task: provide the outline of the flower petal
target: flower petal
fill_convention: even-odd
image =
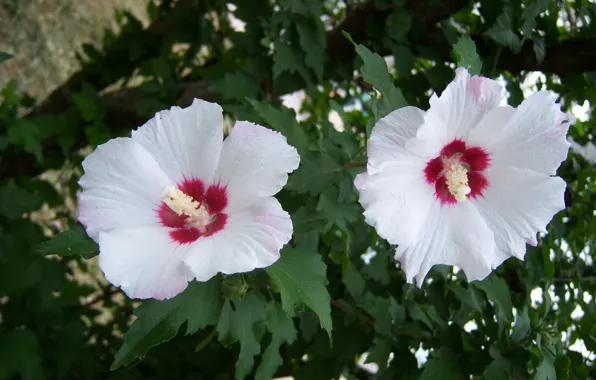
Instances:
[[[293,229],[292,222],[288,213],[284,211],[278,201],[272,197],[267,197],[245,209],[230,215],[224,228],[210,237],[198,239],[192,246],[184,261],[199,281],[207,281],[219,272],[229,274],[246,272],[271,265],[279,258],[281,248],[290,241]]]
[[[116,228],[129,228],[159,226],[156,210],[161,200],[162,190],[171,183],[153,158],[141,145],[129,138],[116,138],[100,146],[83,161],[84,175],[80,178],[79,183],[83,190],[79,195],[79,221],[86,227],[88,235],[97,242],[99,238],[99,231],[109,231]]]
[[[405,147],[407,140],[415,137],[417,129],[424,123],[424,111],[414,107],[404,107],[392,112],[378,121],[373,129],[367,145],[368,159],[367,170],[369,174],[373,174],[382,168],[384,164],[394,161],[398,161],[406,154]]]
[[[359,191],[359,201],[365,210],[364,213],[365,221],[376,229],[378,234],[393,244],[414,244],[422,232],[426,218],[432,204],[437,203],[434,198],[433,187],[424,182],[424,162],[414,156],[404,157],[398,162],[394,161],[384,165],[382,169],[375,174],[363,173],[356,176],[355,185]]]
[[[185,178],[198,178],[205,182],[210,181],[216,168],[223,141],[223,116],[221,107],[217,104],[195,99],[191,106],[183,109],[175,106],[168,110],[160,111],[149,121],[132,133],[132,138],[141,144],[154,158],[174,183],[179,183]]]
[[[287,182],[288,174],[298,167],[300,158],[295,148],[289,145],[285,137],[279,133],[249,122],[237,122],[224,143],[215,177],[214,183],[227,187],[228,205],[225,212],[230,213],[236,210],[249,206],[263,198],[276,194]]]
[[[396,249],[395,259],[399,261],[405,273],[408,282],[413,282],[414,278],[420,288],[428,272],[435,264],[455,265],[462,269],[469,281],[482,279],[489,275],[492,269],[491,260],[495,250],[493,232],[488,228],[486,223],[474,205],[468,201],[451,206],[443,206],[434,201],[425,221],[425,227],[416,244],[410,245],[401,245]]]
[[[546,174],[554,175],[561,162],[567,157],[570,144],[565,138],[570,125],[570,118],[560,110],[560,106],[555,103],[556,98],[545,90],[534,94],[528,98],[516,109],[508,107],[499,107],[488,114],[470,134],[468,141],[478,144],[492,153],[491,158],[491,166],[513,166],[525,169],[531,169]]]
[[[439,97],[433,95],[430,100],[430,108],[425,115],[425,122],[416,135],[420,139],[432,141],[435,148],[439,148],[457,138],[465,139],[472,128],[492,109],[498,106],[502,97],[502,87],[498,82],[484,77],[476,76],[471,77],[466,69],[460,68],[456,70],[456,78],[447,87]]]
[[[565,208],[564,195],[566,184],[560,177],[553,177],[530,170],[511,167],[506,169],[493,167],[488,169],[485,173],[490,184],[484,192],[484,197],[479,197],[470,201],[475,204],[490,228],[494,232],[497,249],[503,252],[507,257],[514,256],[523,260],[526,250],[526,241],[535,242],[537,232],[546,233],[546,227],[554,215]],[[496,266],[500,265],[493,260],[492,265]]]
[[[109,282],[120,287],[131,298],[137,298],[144,299],[148,298],[165,299],[173,297],[185,289],[192,276],[182,261],[190,246],[173,243],[166,228],[157,227],[155,228],[143,228],[119,229],[108,232],[100,232],[99,237],[100,250],[99,265]]]

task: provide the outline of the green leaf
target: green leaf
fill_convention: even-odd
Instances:
[[[13,55],[9,53],[5,52],[0,52],[0,63],[1,63],[13,57]]]
[[[471,75],[480,75],[482,68],[482,61],[477,53],[475,44],[473,40],[467,35],[462,35],[458,40],[454,48],[457,58],[457,63],[458,67],[463,67],[467,69]]]
[[[308,19],[300,18],[296,20],[296,26],[298,33],[301,47],[305,53],[305,57],[304,64],[314,70],[318,80],[322,81],[325,59],[325,51],[326,43],[325,32],[323,24],[319,19]]]
[[[515,342],[519,342],[527,336],[530,331],[531,326],[530,319],[527,307],[525,307],[522,313],[518,314],[511,335],[511,340]]]
[[[494,302],[497,307],[499,316],[504,320],[510,324],[513,320],[512,303],[510,291],[505,281],[494,274],[482,281],[479,281],[472,283],[478,288],[484,291],[490,301]]]
[[[116,354],[115,359],[111,367],[112,370],[128,365],[136,359],[141,358],[148,352],[150,348],[167,341],[176,336],[183,323],[187,322],[186,334],[192,334],[209,325],[213,325],[217,322],[222,303],[219,292],[219,282],[213,279],[208,282],[192,282],[184,292],[171,299],[163,301],[152,300],[144,303],[135,312],[138,317],[124,336],[124,343]]]
[[[380,117],[384,116],[392,111],[407,105],[407,103],[400,89],[394,86],[392,79],[388,71],[387,65],[384,59],[380,55],[373,53],[363,45],[355,43],[347,32],[343,32],[344,36],[350,40],[355,46],[357,54],[362,58],[363,62],[361,69],[363,79],[377,89],[383,96],[380,107]]]
[[[545,58],[546,54],[546,50],[544,38],[540,37],[534,37],[533,40],[533,49],[536,57],[536,61],[538,65],[542,64]]]
[[[402,76],[407,76],[411,75],[411,72],[414,67],[414,63],[416,59],[412,51],[409,46],[403,45],[396,45],[392,47],[392,53],[394,57],[395,64],[397,72]]]
[[[263,380],[272,379],[278,367],[283,364],[283,360],[279,352],[280,347],[284,342],[293,343],[297,337],[297,332],[292,319],[288,317],[279,304],[272,300],[267,306],[266,315],[266,323],[267,329],[271,332],[272,336],[271,341],[264,353],[260,364],[257,369],[255,378],[258,380],[263,379]]]
[[[353,264],[349,264],[345,277],[343,281],[348,291],[353,298],[357,300],[363,295],[365,288],[366,284],[364,279],[358,270],[354,266]]]
[[[39,348],[37,339],[33,332],[27,329],[22,330],[0,331],[0,379],[14,379],[33,380],[45,378],[42,366],[42,360],[40,356]]]
[[[39,125],[29,120],[23,119],[19,119],[9,125],[7,133],[7,136],[11,144],[23,147],[25,151],[35,156],[37,162],[41,163],[43,159],[42,147],[41,143],[45,135]]]
[[[446,347],[440,347],[424,365],[424,369],[419,379],[420,380],[426,380],[445,379],[452,380],[467,379],[460,365],[460,361],[456,354],[450,349]]]
[[[309,155],[303,159],[300,167],[290,176],[287,187],[289,189],[301,193],[308,193],[315,195],[322,193],[331,185],[341,182],[343,168],[337,160],[331,155],[323,153]]]
[[[246,98],[254,98],[258,96],[260,89],[256,77],[245,70],[237,70],[230,72],[226,72],[223,78],[214,83],[214,89],[220,93],[224,99],[234,99],[242,101]]]
[[[43,205],[43,199],[35,193],[23,188],[19,188],[11,178],[4,186],[0,188],[0,214],[1,214],[10,219],[16,219],[21,218],[24,213],[36,210]]]
[[[553,360],[545,356],[537,368],[533,380],[556,380],[557,378],[555,366]]]
[[[407,35],[411,29],[412,23],[412,18],[411,14],[402,8],[397,8],[390,14],[386,21],[386,32],[388,37],[398,42],[407,41]]]
[[[290,11],[294,13],[301,14],[306,16],[313,15],[318,16],[321,12],[321,8],[320,10],[321,5],[318,0],[289,0],[284,2]]]
[[[464,288],[453,284],[450,288],[461,302],[477,312],[483,313],[483,302],[482,295],[479,290],[475,289],[474,287]]]
[[[321,212],[328,218],[328,225],[334,224],[344,230],[348,230],[348,224],[356,221],[361,211],[361,207],[354,203],[339,203],[339,189],[336,187],[329,187],[320,195],[316,210]]]
[[[275,44],[275,51],[273,55],[273,67],[272,65],[273,78],[276,79],[284,72],[295,73],[299,73],[307,82],[309,79],[304,64],[304,55],[301,50],[296,49],[296,48],[285,43],[279,40]]]
[[[275,264],[265,269],[280,291],[283,309],[288,315],[293,316],[297,306],[306,305],[318,315],[321,326],[331,338],[332,323],[331,318],[330,297],[326,287],[327,282],[326,273],[326,266],[321,259],[320,255],[287,247],[283,251],[279,260]]]
[[[99,246],[92,240],[88,237],[84,229],[80,226],[76,226],[70,230],[59,233],[50,240],[40,243],[37,248],[37,251],[43,255],[49,255],[56,254],[63,257],[69,256],[80,255],[86,259],[96,256],[99,252]]]
[[[500,45],[507,46],[515,53],[519,52],[521,48],[521,40],[515,33],[513,29],[513,24],[511,14],[511,8],[506,6],[503,12],[498,17],[495,23],[485,34],[488,37],[492,39]]]
[[[234,302],[235,310],[230,305],[230,301],[226,300],[216,328],[219,340],[226,345],[238,341],[240,344],[240,351],[236,365],[236,379],[244,379],[250,372],[254,364],[254,357],[260,353],[261,349],[259,340],[255,334],[254,328],[257,323],[262,322],[265,318],[265,309],[266,305],[263,297],[256,293],[252,292],[247,294],[241,301]]]
[[[276,108],[270,104],[252,99],[247,99],[253,108],[262,119],[273,129],[283,134],[287,139],[289,144],[293,146],[302,154],[306,149],[308,144],[308,140],[303,127],[297,122],[295,113],[290,109],[284,107],[280,109]]]
[[[510,374],[512,365],[510,361],[502,355],[498,348],[493,344],[489,349],[489,353],[494,360],[484,369],[483,375],[485,380],[505,380],[511,378]]]
[[[366,361],[366,363],[377,363],[381,372],[386,368],[388,363],[389,357],[392,351],[392,344],[387,339],[376,337],[373,342],[373,345],[369,351]]]

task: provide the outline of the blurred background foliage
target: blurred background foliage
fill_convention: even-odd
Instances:
[[[212,379],[292,377],[296,379],[587,379],[596,377],[593,362],[596,350],[594,242],[596,235],[596,154],[592,108],[596,101],[596,5],[592,0],[269,0],[57,1],[5,1],[0,6],[2,48],[0,122],[0,379]],[[453,77],[456,63],[470,62],[481,74],[499,79],[507,89],[507,102],[515,107],[532,91],[544,89],[557,93],[563,108],[578,118],[571,129],[572,151],[558,172],[567,180],[566,209],[557,215],[536,247],[528,247],[525,262],[511,258],[486,280],[469,284],[462,273],[450,267],[436,266],[421,290],[409,286],[393,257],[393,249],[364,222],[352,181],[364,168],[366,139],[376,119],[405,103],[426,109],[432,92],[441,92]],[[292,216],[295,234],[279,265],[239,277],[217,278],[205,284],[194,284],[176,299],[161,303],[132,301],[106,282],[96,263],[97,248],[76,224],[76,195],[81,161],[94,147],[114,137],[127,135],[159,110],[175,105],[188,106],[194,97],[220,102],[226,111],[228,128],[236,118],[255,121],[282,132],[301,154],[301,165],[278,198]],[[462,33],[471,36],[454,53],[453,47]],[[292,282],[281,278],[276,271],[288,269]],[[474,44],[483,62],[474,61]],[[50,243],[44,241],[66,230]],[[356,47],[342,32],[349,33]]]

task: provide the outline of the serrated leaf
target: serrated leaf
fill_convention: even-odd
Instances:
[[[9,379],[40,380],[45,378],[42,365],[42,360],[40,355],[38,342],[34,333],[27,329],[22,330],[0,331],[0,379]]]
[[[519,342],[527,336],[530,331],[531,326],[530,319],[527,307],[519,314],[518,313],[511,335],[511,340],[515,342]]]
[[[11,178],[4,186],[0,188],[0,214],[1,214],[10,219],[16,219],[21,218],[24,213],[36,210],[43,205],[43,199],[37,194],[26,189],[20,188]]]
[[[326,217],[328,221],[328,226],[334,224],[343,230],[347,230],[348,224],[356,221],[362,209],[355,203],[339,203],[339,188],[332,186],[334,187],[330,187],[319,196],[319,200],[316,207],[317,211],[321,211]]]
[[[280,291],[283,309],[288,315],[293,316],[297,306],[306,305],[318,315],[321,327],[326,330],[330,338],[332,326],[330,302],[330,297],[326,287],[327,282],[326,267],[319,254],[303,251],[289,247],[284,249],[279,260],[275,264],[265,269]]]
[[[337,160],[331,155],[324,153],[316,153],[303,158],[301,166],[290,176],[287,187],[289,189],[301,193],[308,193],[315,195],[322,193],[331,185],[341,182],[343,168]]]
[[[263,297],[256,293],[252,292],[247,294],[243,299],[234,303],[235,308],[233,311],[230,305],[231,301],[226,300],[216,328],[219,340],[226,344],[230,344],[236,341],[240,342],[240,351],[236,365],[236,379],[244,379],[251,370],[254,364],[254,357],[260,353],[261,347],[254,330],[255,325],[265,319],[265,309],[266,305]]]
[[[433,380],[437,379],[452,380],[462,380],[467,379],[460,365],[460,361],[456,354],[450,349],[446,347],[442,347],[433,354],[425,364],[423,368],[424,368],[419,380]]]
[[[482,296],[480,291],[472,287],[467,288],[467,289],[453,284],[450,288],[461,302],[477,312],[483,313],[483,307]]]
[[[273,129],[283,134],[287,139],[289,144],[293,146],[302,154],[306,149],[308,144],[308,140],[303,128],[297,121],[294,112],[287,108],[283,107],[279,109],[269,104],[252,99],[247,99],[248,101],[259,116]]]
[[[250,73],[244,70],[237,70],[232,72],[226,72],[223,78],[217,81],[213,85],[215,90],[219,92],[224,99],[234,99],[242,101],[246,98],[256,98],[260,90],[257,79]]]
[[[555,366],[553,362],[550,358],[546,357],[540,362],[538,367],[536,368],[536,372],[532,380],[556,380],[557,378]]]
[[[322,81],[325,58],[325,52],[326,42],[324,26],[320,20],[312,18],[308,19],[302,18],[298,18],[296,21],[296,26],[299,37],[301,47],[305,53],[305,57],[304,64],[314,70],[318,80]]]
[[[480,75],[482,67],[482,62],[476,50],[475,42],[467,35],[462,35],[458,40],[454,47],[455,52],[457,57],[457,64],[459,67],[463,67],[467,69],[471,75]]]
[[[29,120],[23,119],[18,119],[9,125],[7,133],[7,136],[11,144],[18,146],[23,147],[25,151],[35,156],[36,160],[41,163],[43,159],[43,154],[41,142],[45,136],[39,125]]]
[[[283,364],[283,360],[279,352],[280,347],[285,342],[292,343],[296,340],[297,332],[292,319],[288,317],[279,304],[272,300],[267,306],[266,315],[266,324],[267,328],[272,335],[271,341],[264,353],[262,357],[260,365],[257,369],[255,378],[258,380],[263,379],[263,380],[272,379],[278,367]]]
[[[124,342],[119,350],[111,367],[112,370],[128,365],[136,359],[144,357],[150,348],[172,339],[178,332],[183,323],[187,322],[186,334],[191,334],[208,325],[214,325],[218,320],[222,303],[219,292],[219,282],[214,279],[207,282],[191,282],[186,290],[174,298],[163,301],[151,300],[141,305],[135,312],[138,317],[124,336]]]
[[[37,248],[37,251],[43,255],[49,255],[56,254],[63,257],[80,255],[86,259],[96,256],[99,252],[99,246],[92,240],[88,237],[84,229],[80,226],[76,226],[70,230],[59,233],[50,240],[40,243]]]
[[[490,301],[494,302],[497,307],[498,315],[505,321],[509,323],[513,321],[512,303],[510,291],[505,281],[494,274],[482,281],[479,281],[472,283],[478,288],[484,291]]]
[[[507,46],[515,53],[519,52],[521,48],[521,39],[514,33],[512,19],[510,14],[511,10],[510,7],[505,7],[502,13],[498,16],[496,21],[490,29],[484,34],[488,37],[492,39],[500,45]]]
[[[343,32],[344,36],[350,40],[355,46],[357,54],[362,58],[363,62],[361,69],[363,79],[377,89],[383,96],[379,108],[381,118],[392,111],[407,105],[407,103],[400,89],[394,86],[391,76],[389,74],[387,65],[383,57],[371,51],[363,45],[355,43],[347,32]]]
[[[299,73],[306,81],[310,80],[304,66],[304,55],[302,51],[279,40],[275,44],[275,50],[273,56],[273,67],[272,65],[273,78],[276,79],[284,72],[295,73]]]

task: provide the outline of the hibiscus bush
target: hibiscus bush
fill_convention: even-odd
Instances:
[[[586,0],[442,0],[228,0],[147,1],[150,23],[146,27],[130,13],[116,12],[117,33],[106,29],[102,47],[79,46],[82,68],[44,99],[33,99],[11,82],[0,92],[0,379],[333,379],[586,379],[596,377],[593,362],[596,349],[594,244],[596,239],[596,153],[591,104],[596,104],[596,30],[592,26],[596,5]]]

